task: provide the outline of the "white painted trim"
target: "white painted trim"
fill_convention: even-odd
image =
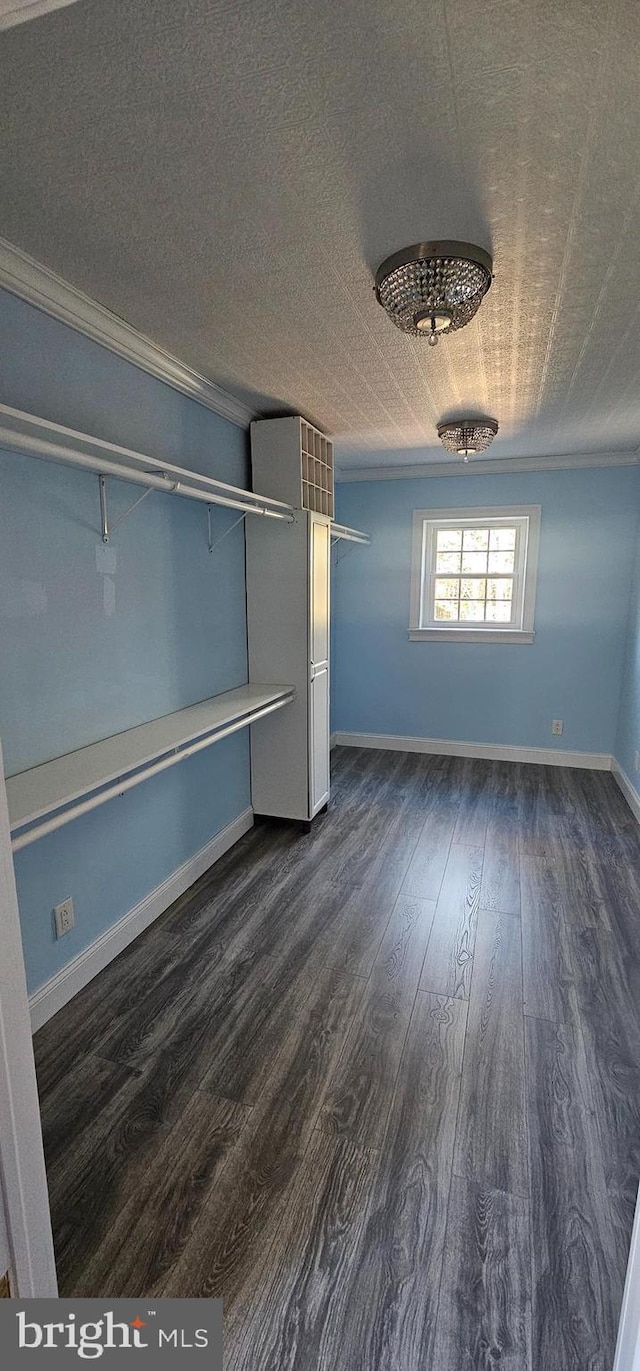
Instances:
[[[76,2],[76,0],[2,0],[0,11],[0,31],[35,18],[49,12],[69,5]]]
[[[335,732],[330,734],[330,750],[334,749],[336,745],[336,736]]]
[[[515,629],[476,629],[436,628],[432,627],[423,629],[410,629],[407,636],[411,641],[470,642],[525,644],[530,644],[535,641],[535,632]]]
[[[257,415],[250,407],[183,363],[114,314],[5,239],[0,238],[0,286],[79,332],[225,418],[245,429]]]
[[[532,643],[534,639],[534,625],[541,514],[541,505],[531,505],[418,509],[413,511],[411,547],[411,578],[409,640],[476,642]],[[508,624],[440,623],[431,613],[436,575],[436,533],[449,524],[456,528],[486,525],[492,528],[506,524],[516,525],[515,560],[513,583],[512,622]]]
[[[1,1183],[0,1184],[0,1282],[4,1276],[9,1274],[11,1263],[11,1258],[5,1214]]]
[[[408,465],[383,465],[372,467],[336,468],[336,482],[358,482],[451,477],[463,477],[556,470],[639,465],[640,461],[640,452],[636,450],[625,450],[615,453],[593,453],[486,459],[482,459],[466,464],[462,462],[437,462]]]
[[[634,786],[626,773],[620,765],[615,756],[612,760],[612,770],[616,781],[637,821],[640,823],[640,794]]]
[[[621,1312],[613,1371],[640,1371],[640,1197],[636,1203],[635,1216]]]
[[[227,826],[96,940],[34,993],[30,996],[31,1025],[34,1032],[70,1000],[151,924],[253,826],[253,809],[248,808]]]
[[[454,756],[523,762],[610,771],[612,762],[610,754],[472,742],[407,736],[343,732],[337,731],[334,736],[336,745]]]
[[[0,748],[0,943],[2,950],[0,969],[0,1202],[4,1202],[8,1234],[14,1295],[20,1298],[53,1297],[57,1295],[56,1274],[43,1146],[20,923],[10,841],[8,811]]]

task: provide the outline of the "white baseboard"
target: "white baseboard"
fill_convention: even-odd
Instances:
[[[330,750],[333,750],[336,745],[336,734],[331,732],[330,739]]]
[[[29,997],[32,1028],[34,1032],[39,1028],[72,998],[158,917],[253,826],[253,810],[249,807],[167,878],[115,924],[98,937],[94,942]]]
[[[626,773],[615,758],[612,758],[612,769],[614,777],[628,804],[637,821],[640,823],[640,794],[634,786]]]
[[[610,754],[504,745],[497,745],[406,736],[341,732],[337,731],[334,736],[336,745],[466,757],[513,761],[601,770],[611,770],[612,761]]]

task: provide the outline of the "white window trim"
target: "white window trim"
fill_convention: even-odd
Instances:
[[[408,636],[411,641],[433,641],[531,644],[535,640],[534,626],[541,506],[504,506],[417,510],[413,513],[412,542],[410,622]],[[424,560],[430,525],[475,523],[500,520],[506,522],[527,519],[525,544],[520,543],[521,554],[518,574],[524,577],[522,620],[517,627],[510,626],[500,627],[495,624],[485,626],[433,625],[422,626],[422,603],[424,584]]]

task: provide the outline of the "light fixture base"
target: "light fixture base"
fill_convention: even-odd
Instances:
[[[435,343],[437,333],[454,331],[466,325],[473,318],[492,282],[493,260],[483,248],[457,240],[441,240],[415,244],[391,255],[379,266],[375,280],[376,297],[395,325],[403,331]]]
[[[474,456],[486,450],[491,444],[498,431],[498,422],[493,419],[460,419],[440,423],[437,429],[438,435],[446,451],[463,458],[464,462],[468,462],[470,456]]]

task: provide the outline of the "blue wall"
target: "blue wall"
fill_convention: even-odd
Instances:
[[[2,452],[0,464],[0,731],[7,775],[245,682],[247,678],[243,526],[238,526],[211,557],[207,551],[206,506],[153,493],[114,534],[106,563],[100,538],[97,476]],[[16,867],[29,988],[43,984],[250,804],[248,736],[240,732],[17,854]],[[9,294],[0,292],[0,398],[5,403],[245,487],[248,475],[247,436],[240,429]],[[77,927],[61,941],[53,939],[52,907],[68,895],[74,898]],[[134,486],[108,481],[112,519],[141,493]],[[214,510],[215,532],[223,532],[237,516],[233,511]]]
[[[626,648],[615,750],[616,759],[636,790],[640,790],[640,778],[634,769],[634,753],[640,749],[640,545],[635,564],[630,598]]]
[[[640,483],[638,468],[622,468],[345,483],[338,487],[338,520],[371,532],[373,545],[341,560],[334,584],[336,623],[332,728],[337,730],[612,753],[620,694]],[[415,508],[541,504],[542,518],[534,645],[410,642],[408,638],[412,512]],[[551,735],[551,719],[564,719],[564,734],[556,739]]]

